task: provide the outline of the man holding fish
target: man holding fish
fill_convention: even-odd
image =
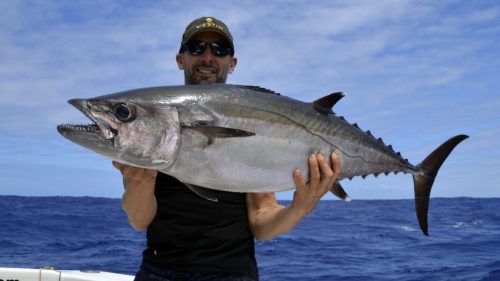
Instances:
[[[134,167],[113,161],[113,166],[122,172],[125,190],[122,201],[122,205],[133,228],[139,231],[147,230],[147,248],[143,254],[143,262],[135,280],[259,280],[254,250],[254,239],[261,240],[271,239],[294,228],[301,220],[313,210],[321,197],[329,191],[339,177],[340,165],[336,155],[332,153],[330,162],[323,154],[312,154],[309,158],[309,179],[305,179],[299,168],[292,172],[296,187],[292,203],[288,207],[279,204],[274,193],[238,193],[215,190],[207,190],[202,187],[185,185],[175,178],[154,170]],[[195,20],[189,24],[184,32],[179,52],[176,56],[178,67],[184,72],[185,84],[190,85],[214,83],[226,83],[227,75],[233,72],[237,64],[232,36],[227,27],[222,21],[212,17],[203,17]],[[203,195],[214,196],[218,200],[207,200]],[[193,175],[199,171],[193,170]]]

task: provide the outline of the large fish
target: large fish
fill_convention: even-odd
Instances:
[[[95,123],[88,125],[59,125],[58,130],[63,136],[76,143],[116,161],[144,168],[155,169],[177,178],[198,194],[210,200],[217,200],[206,188],[234,192],[274,192],[294,189],[294,183],[292,173],[295,167],[308,172],[308,155],[319,152],[326,156],[334,151],[338,155],[341,165],[340,179],[384,173],[401,172],[413,174],[417,216],[423,234],[428,235],[427,217],[430,191],[439,168],[455,146],[468,136],[462,135],[453,137],[440,146],[418,165],[414,166],[379,139],[375,139],[370,132],[365,132],[333,113],[332,106],[343,97],[343,93],[334,93],[310,103],[298,101],[259,87],[218,84],[161,87],[138,89],[89,99],[73,99],[68,101]],[[333,193],[343,199],[350,199],[337,181],[332,189]]]

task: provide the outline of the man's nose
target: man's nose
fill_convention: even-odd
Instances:
[[[211,48],[210,46],[207,46],[203,53],[201,55],[201,59],[205,62],[212,62],[214,61],[214,57],[212,53]]]

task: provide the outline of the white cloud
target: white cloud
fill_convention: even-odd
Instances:
[[[181,84],[183,76],[174,63],[182,32],[190,20],[203,15],[212,15],[222,19],[228,24],[235,38],[238,67],[228,82],[263,86],[302,100],[310,101],[334,91],[345,91],[348,95],[334,108],[349,120],[360,122],[361,127],[372,131],[417,159],[426,154],[428,149],[453,134],[464,132],[476,135],[471,140],[470,151],[494,147],[500,140],[496,132],[499,126],[498,99],[500,55],[498,57],[500,6],[491,2],[433,1],[246,1],[235,4],[219,1],[201,1],[187,7],[183,1],[148,2],[77,1],[0,1],[0,124],[3,133],[54,135],[56,123],[85,119],[65,101],[70,98],[95,96],[132,88],[158,85]],[[473,160],[480,167],[484,167],[484,155]]]

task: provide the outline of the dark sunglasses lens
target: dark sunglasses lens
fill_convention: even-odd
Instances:
[[[230,54],[230,49],[219,45],[220,44],[214,43],[213,43],[209,46],[211,46],[212,53],[214,56],[223,57],[224,57]]]
[[[187,48],[190,54],[197,56],[202,54],[205,50],[207,46],[207,43],[203,42],[193,42],[187,46]]]

